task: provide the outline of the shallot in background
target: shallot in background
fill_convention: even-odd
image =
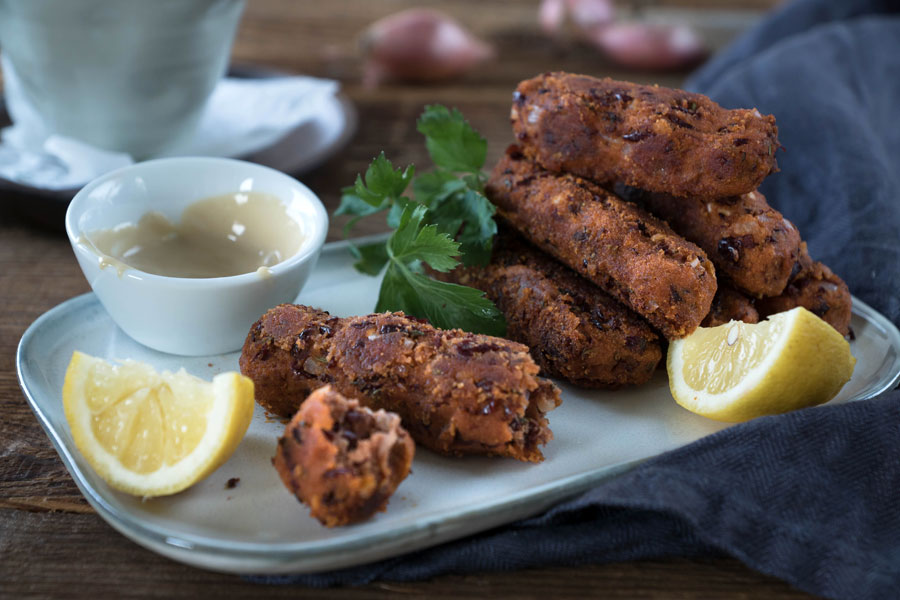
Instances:
[[[494,55],[492,47],[472,34],[456,20],[442,12],[426,8],[412,8],[383,18],[371,24],[361,36],[360,44],[366,57],[362,81],[368,86],[375,86],[386,80],[414,82],[430,82],[450,79],[461,75]]]
[[[599,63],[637,71],[657,72],[685,70],[698,64],[709,54],[707,43],[696,29],[686,23],[648,18],[649,4],[642,2],[614,2],[610,0],[542,0],[533,2],[537,20],[534,35],[547,39],[547,52],[551,54],[553,46],[564,48],[577,46],[596,53]],[[498,46],[473,34],[469,27],[483,28],[485,20],[498,20],[499,13],[509,8],[502,5],[493,6],[487,2],[482,13],[456,13],[458,19],[444,11],[429,7],[409,8],[380,18],[370,23],[359,36],[359,46],[364,57],[362,79],[364,86],[371,88],[386,82],[429,83],[458,79],[479,68],[484,68],[486,61],[499,56]]]
[[[637,18],[629,20],[617,19],[618,12],[612,0],[542,0],[538,12],[538,20],[541,30],[547,35],[558,40],[573,39],[596,48],[609,60],[619,66],[636,70],[659,71],[685,69],[699,64],[708,54],[708,49],[701,36],[692,28],[684,24],[652,23]],[[633,10],[638,18],[641,12],[639,7]]]

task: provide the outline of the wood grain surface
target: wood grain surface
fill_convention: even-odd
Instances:
[[[0,195],[0,512],[0,598],[109,597],[286,597],[373,598],[401,597],[582,598],[803,598],[809,596],[776,579],[754,572],[732,558],[697,560],[673,558],[579,567],[558,567],[511,572],[450,575],[415,583],[380,582],[357,588],[315,590],[250,584],[236,577],[191,568],[151,553],[115,532],[93,512],[71,479],[21,394],[15,371],[15,348],[26,327],[46,310],[89,289],[78,268],[61,228],[61,211],[46,214],[51,227],[37,225],[16,208],[29,199],[7,194]],[[629,72],[614,68],[590,49],[577,44],[552,42],[540,36],[535,19],[538,2],[466,0],[424,4],[439,5],[497,47],[498,59],[459,81],[428,86],[388,85],[371,91],[359,85],[360,63],[356,42],[359,33],[374,19],[416,3],[399,0],[331,0],[327,2],[302,2],[295,0],[250,0],[234,49],[234,62],[339,79],[359,111],[359,129],[350,144],[338,155],[302,179],[319,194],[330,210],[336,206],[340,191],[382,149],[396,163],[428,164],[414,120],[426,103],[439,102],[458,107],[489,140],[489,161],[495,160],[509,141],[508,102],[516,82],[544,70],[560,69],[677,86],[685,73],[651,74]],[[713,47],[719,47],[751,25],[774,0],[662,0],[621,5],[622,12],[640,19],[679,20],[696,25]],[[381,231],[384,226],[375,221],[362,225],[358,233]],[[339,239],[342,220],[334,220],[329,238]]]

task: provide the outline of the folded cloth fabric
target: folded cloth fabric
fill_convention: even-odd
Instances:
[[[694,556],[725,552],[754,569],[786,580],[802,590],[832,598],[891,598],[900,590],[900,505],[895,498],[900,485],[900,391],[893,390],[874,400],[809,409],[734,426],[652,460],[536,518],[406,556],[330,573],[284,577],[255,577],[259,581],[323,586],[365,583],[376,579],[411,580],[449,573],[605,562],[665,556]],[[687,85],[728,106],[754,106],[777,117],[784,149],[778,156],[783,173],[768,177],[763,189],[768,199],[791,219],[809,242],[811,254],[841,275],[854,293],[896,323],[900,323],[900,211],[898,189],[900,166],[900,130],[892,118],[900,96],[900,3],[833,0],[799,0],[780,8],[731,48],[704,67]]]

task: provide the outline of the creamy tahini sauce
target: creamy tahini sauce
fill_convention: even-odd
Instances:
[[[188,206],[183,212],[179,223],[173,223],[159,212],[147,212],[135,223],[127,221],[112,228],[86,232],[79,240],[97,252],[102,267],[111,266],[121,272],[130,267],[149,273],[173,277],[192,278],[223,277],[255,272],[264,277],[269,276],[268,268],[294,255],[303,241],[301,226],[288,213],[283,203],[275,196],[257,192],[241,192],[200,200]]]

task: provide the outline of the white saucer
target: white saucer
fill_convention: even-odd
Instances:
[[[290,132],[278,142],[252,154],[236,157],[270,167],[292,175],[298,175],[309,171],[329,159],[350,140],[357,127],[357,112],[351,101],[344,94],[338,94],[328,99],[314,118]]]

